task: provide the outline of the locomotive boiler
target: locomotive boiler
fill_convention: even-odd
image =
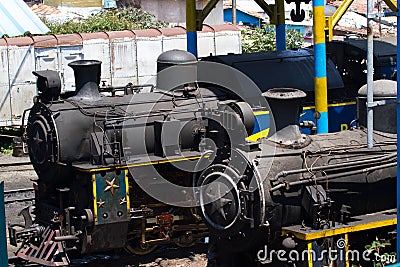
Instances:
[[[152,89],[148,92],[134,93],[141,87],[107,88],[101,90],[113,93],[110,97],[102,95],[99,88],[101,62],[92,60],[75,61],[68,65],[74,70],[76,88],[74,92],[61,93],[59,76],[55,71],[36,71],[38,94],[30,111],[26,131],[26,139],[32,164],[38,175],[38,180],[34,181],[35,195],[34,220],[28,218],[24,229],[9,228],[11,243],[15,245],[22,241],[22,245],[17,253],[20,258],[50,266],[68,265],[68,256],[72,251],[84,254],[126,247],[131,252],[137,254],[149,253],[159,244],[173,242],[180,246],[189,246],[207,234],[207,228],[194,204],[172,205],[181,202],[194,202],[191,192],[193,178],[203,161],[227,157],[223,151],[216,151],[215,147],[230,147],[231,142],[223,125],[227,122],[241,138],[234,140],[238,145],[249,146],[245,139],[254,129],[253,108],[248,104],[217,89],[200,88],[192,77],[196,72],[196,58],[187,52],[171,51],[163,54],[158,58],[157,90]],[[172,85],[170,77],[162,72],[169,67],[185,77]],[[168,185],[178,186],[178,194],[168,191]],[[156,192],[164,193],[173,199],[164,201]],[[147,193],[150,188],[154,194]]]
[[[242,262],[237,264],[243,256],[242,251],[253,251],[253,260],[262,243],[279,249],[286,245],[294,249],[296,241],[289,237],[290,241],[284,239],[281,228],[297,225],[305,231],[321,231],[348,224],[354,216],[388,210],[395,208],[396,198],[396,130],[393,124],[396,106],[392,104],[375,110],[375,125],[373,150],[366,147],[366,120],[360,120],[359,127],[336,133],[313,135],[305,135],[300,132],[298,124],[301,98],[305,97],[304,92],[296,89],[278,88],[269,90],[263,94],[267,99],[271,111],[274,115],[276,129],[268,137],[259,141],[259,150],[247,151],[236,149],[236,153],[240,155],[241,160],[223,165],[219,164],[211,165],[201,174],[198,182],[205,187],[203,200],[211,197],[210,192],[220,197],[215,201],[200,205],[203,215],[211,233],[216,237],[216,250],[225,255],[224,266],[243,266]],[[375,81],[376,94],[383,99],[393,99],[396,95],[396,82],[385,80]],[[365,115],[366,86],[360,90],[359,105],[359,114]],[[238,173],[238,169],[245,170],[244,174]],[[242,255],[237,258],[231,256],[235,254]]]
[[[290,88],[274,88],[256,96],[253,90],[250,94],[251,81],[241,93],[235,93],[222,86],[213,86],[203,81],[199,87],[196,58],[183,51],[169,51],[159,56],[158,64],[157,88],[145,93],[142,87],[99,88],[101,62],[84,60],[71,63],[76,78],[76,91],[61,94],[58,74],[52,71],[35,72],[39,94],[29,113],[26,135],[31,160],[39,179],[34,181],[35,199],[34,221],[28,220],[24,229],[9,228],[11,244],[22,243],[17,253],[18,257],[49,266],[60,266],[69,264],[68,256],[72,251],[84,254],[126,247],[131,252],[138,254],[150,253],[158,244],[173,242],[180,246],[190,246],[202,237],[209,236],[219,254],[253,252],[264,244],[279,240],[281,227],[301,223],[313,229],[329,228],[336,223],[344,223],[353,216],[393,208],[395,204],[396,138],[390,125],[381,125],[375,135],[375,149],[366,149],[366,133],[363,125],[347,131],[321,135],[303,135],[299,128],[299,119],[304,92]],[[268,137],[253,141],[248,140],[258,122],[253,118],[259,112],[270,113]],[[234,266],[234,257],[220,257],[223,264]],[[395,90],[392,84],[384,82],[384,87]],[[209,69],[208,76],[219,76]],[[243,97],[252,94],[250,100]]]

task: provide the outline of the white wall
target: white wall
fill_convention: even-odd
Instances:
[[[61,78],[63,91],[75,90],[74,79],[72,70],[67,63],[80,59],[93,59],[102,61],[102,81],[111,86],[124,86],[128,83],[139,84],[155,81],[156,69],[156,59],[162,52],[174,49],[186,49],[186,36],[184,28],[160,29],[155,29],[138,31],[104,32],[89,34],[76,34],[51,36],[35,36],[30,39],[28,37],[0,39],[0,69],[1,73],[0,78],[0,126],[20,125],[23,111],[31,107],[33,98],[36,94],[36,79],[32,71],[49,69],[58,71]],[[198,40],[199,56],[220,55],[231,53],[241,53],[240,31],[231,25],[221,25],[213,28],[205,26],[207,30],[198,34]]]

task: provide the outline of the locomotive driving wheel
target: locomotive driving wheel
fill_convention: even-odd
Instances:
[[[154,251],[158,246],[154,244],[142,243],[138,237],[138,236],[132,233],[133,234],[128,235],[128,242],[126,248],[125,246],[125,250],[129,253],[137,255],[146,255]]]
[[[192,233],[190,230],[182,235],[174,239],[174,243],[178,246],[184,248],[186,248],[194,246],[199,240],[198,238],[194,238]]]

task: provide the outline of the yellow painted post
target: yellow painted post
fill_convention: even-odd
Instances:
[[[325,30],[326,40],[328,41],[332,41],[333,37],[333,31],[334,25],[332,23],[332,18],[334,17],[325,17]]]
[[[313,241],[312,240],[307,243],[308,257],[308,267],[313,267],[313,259],[314,261],[313,256],[314,254],[312,246]]]
[[[328,111],[327,90],[326,67],[326,56],[325,33],[324,29],[325,27],[324,4],[324,0],[313,0],[313,14],[314,36],[314,58],[315,76],[314,80],[315,96],[315,101],[316,111],[318,115],[316,118],[317,120],[317,133],[328,133]]]
[[[186,0],[186,21],[187,41],[187,51],[191,53],[197,57],[198,56],[197,45],[197,41],[196,20],[196,1],[194,0]]]
[[[345,265],[346,267],[350,267],[350,264],[348,256],[349,252],[348,254],[349,248],[348,243],[349,241],[347,232],[344,236],[345,242],[345,259],[346,263]]]
[[[329,17],[330,16],[325,17],[325,27],[327,40],[331,41],[333,37],[333,29],[345,13],[354,0],[344,0],[337,9],[333,15]],[[387,0],[389,1],[391,0]]]
[[[276,22],[275,20],[276,26],[276,49],[277,51],[281,51],[286,50],[286,31],[285,18],[285,14],[284,1],[282,0],[276,0],[276,7],[274,17],[275,15]]]

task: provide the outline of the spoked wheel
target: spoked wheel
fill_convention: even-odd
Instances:
[[[128,243],[126,247],[125,246],[125,250],[129,253],[137,255],[145,255],[150,253],[154,251],[157,247],[157,245],[151,244],[144,244],[139,241],[141,240],[136,237],[138,236],[133,236],[129,237],[128,235]]]

